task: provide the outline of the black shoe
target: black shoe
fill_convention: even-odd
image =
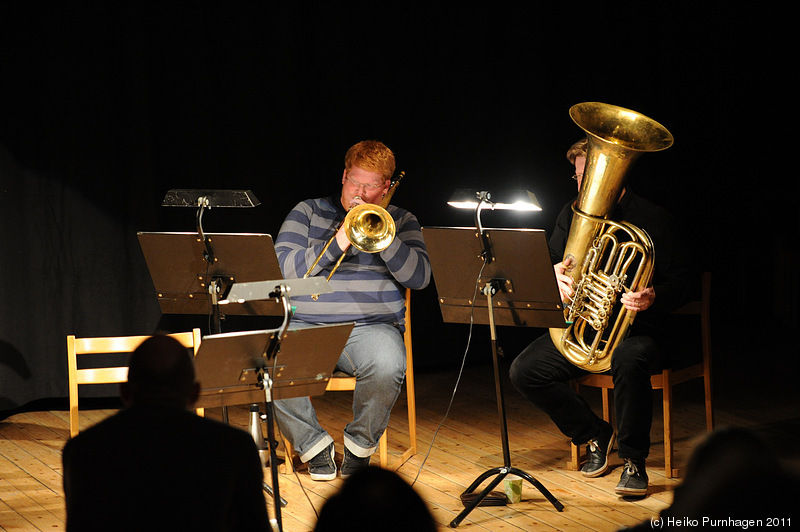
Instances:
[[[336,479],[337,471],[336,465],[333,459],[334,449],[334,444],[332,443],[325,449],[312,458],[308,463],[309,474],[314,481],[327,481]]]
[[[628,497],[643,497],[647,495],[648,487],[648,478],[645,467],[645,462],[625,459],[625,465],[619,482],[615,489],[615,493],[621,496]]]
[[[346,479],[356,471],[361,468],[368,467],[370,463],[370,457],[368,456],[364,458],[353,455],[345,446],[344,456],[341,469],[341,475],[342,479]]]
[[[588,459],[581,469],[581,474],[586,477],[592,478],[597,477],[603,474],[607,471],[609,463],[608,455],[609,455],[615,442],[616,436],[612,426],[604,421],[603,428],[600,434],[588,442],[587,447],[587,451]]]

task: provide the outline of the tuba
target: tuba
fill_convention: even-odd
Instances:
[[[587,133],[588,141],[585,170],[578,197],[572,206],[573,216],[563,260],[572,259],[565,273],[572,278],[574,294],[563,310],[567,328],[550,328],[549,333],[556,347],[572,364],[591,372],[600,373],[609,370],[614,349],[625,337],[637,314],[626,309],[617,301],[623,292],[638,292],[649,286],[652,279],[654,260],[653,242],[644,230],[626,222],[616,222],[608,219],[624,188],[625,175],[630,166],[641,153],[661,151],[673,145],[673,137],[667,129],[657,122],[634,111],[604,103],[588,102],[575,105],[568,111],[573,121]]]

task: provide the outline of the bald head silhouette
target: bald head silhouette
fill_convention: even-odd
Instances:
[[[120,385],[120,395],[126,407],[145,405],[172,405],[190,409],[199,397],[200,386],[196,379],[193,359],[189,351],[174,338],[162,334],[146,339],[130,356],[127,382]]]

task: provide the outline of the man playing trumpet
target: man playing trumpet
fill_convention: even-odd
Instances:
[[[284,221],[276,240],[275,247],[284,278],[299,278],[305,275],[328,275],[335,270],[328,283],[334,291],[315,297],[296,297],[291,300],[296,307],[292,323],[296,327],[355,322],[355,326],[335,369],[357,377],[353,405],[354,416],[344,429],[344,456],[340,474],[344,478],[368,464],[388,423],[391,410],[399,394],[405,375],[406,356],[403,338],[405,307],[405,289],[423,289],[429,282],[431,273],[429,260],[418,221],[412,213],[393,205],[384,206],[396,225],[395,237],[387,247],[375,252],[363,252],[353,248],[341,222],[351,208],[363,204],[380,204],[389,191],[395,168],[395,157],[390,149],[379,141],[362,141],[351,147],[346,155],[340,196],[304,200],[297,204]],[[292,443],[302,461],[308,463],[310,477],[315,480],[333,480],[337,474],[333,439],[319,424],[310,398],[302,397],[275,401],[276,417],[281,431]]]

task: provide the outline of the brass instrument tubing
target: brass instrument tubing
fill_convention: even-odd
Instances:
[[[335,238],[338,232],[347,219],[347,214],[339,223],[334,230],[332,235],[302,278],[308,278],[313,270],[317,265]],[[388,206],[393,195],[400,181],[404,177],[405,172],[401,171],[398,176],[391,184],[387,192],[383,197],[381,202],[378,206],[384,209]],[[345,250],[340,257],[329,274],[326,279],[329,281],[345,257],[347,250]],[[356,204],[351,204],[348,210],[348,215],[355,205]],[[361,199],[359,195],[355,197]]]

